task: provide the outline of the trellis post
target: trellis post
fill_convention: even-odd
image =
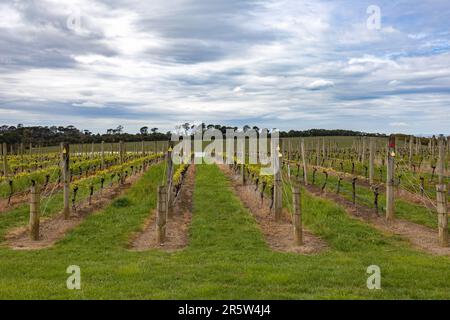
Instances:
[[[70,215],[70,204],[69,200],[70,194],[70,152],[69,144],[65,143],[61,143],[60,147],[61,157],[61,169],[63,188],[63,211],[64,219],[69,219]]]
[[[366,149],[366,138],[364,135],[362,138],[362,151],[361,162],[364,164],[366,160],[365,161]]]
[[[394,161],[395,153],[395,136],[391,135],[389,138],[387,157],[387,171],[386,194],[386,221],[391,222],[394,218],[394,179],[395,159]]]
[[[4,177],[8,176],[8,163],[7,156],[8,152],[7,151],[7,145],[8,144],[4,143],[2,145],[2,149],[3,167]]]
[[[301,138],[301,153],[302,159],[304,180],[304,184],[307,185],[307,167],[306,163],[305,148],[304,138]]]
[[[167,215],[166,217],[167,211],[167,190],[165,186],[159,186],[158,189],[157,213],[156,222],[156,227],[157,239],[156,239],[159,244],[163,244],[166,238],[166,229]]]
[[[101,141],[101,167],[103,170],[105,166],[104,159],[104,141]]]
[[[293,210],[294,208],[293,217],[294,237],[294,241],[295,245],[300,246],[303,244],[303,233],[302,229],[301,208],[301,204],[300,189],[298,186],[294,186],[293,189]]]
[[[274,143],[272,147],[273,153],[273,159],[275,162],[275,167],[274,165],[275,170],[274,189],[274,201],[273,208],[276,222],[281,221],[282,215],[282,192],[283,184],[282,186],[281,167],[281,155],[280,150],[278,145],[276,148]]]
[[[167,151],[167,168],[166,172],[167,176],[166,175],[167,193],[167,199],[168,207],[167,214],[170,218],[173,214],[172,195],[173,174],[173,170],[172,151],[172,147],[170,144],[169,147]]]
[[[410,136],[409,141],[409,165],[410,169],[412,165],[412,161],[413,147],[413,136]]]
[[[369,181],[370,185],[373,185],[374,183],[374,160],[375,154],[374,137],[370,137],[369,144]]]
[[[123,147],[123,141],[119,141],[119,160],[120,164],[123,164],[123,156],[124,152]]]
[[[439,242],[441,246],[445,247],[449,247],[448,238],[448,223],[447,200],[447,194],[446,185],[444,180],[445,160],[445,143],[444,136],[440,135],[438,142],[438,152],[439,157],[438,168],[438,184],[436,187],[438,222],[438,230]]]
[[[30,190],[30,213],[29,226],[30,238],[35,241],[39,240],[39,233],[40,215],[40,211],[39,207],[40,203],[40,197],[39,192],[34,180],[33,179],[32,184]]]

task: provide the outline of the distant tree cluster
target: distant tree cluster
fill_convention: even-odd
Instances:
[[[280,134],[281,137],[302,137],[325,136],[366,136],[381,137],[385,137],[385,134],[373,133],[369,133],[349,130],[335,129],[328,130],[326,129],[311,129],[303,131],[291,130],[287,132],[282,131]]]
[[[125,142],[132,141],[156,141],[168,140],[170,137],[170,133],[162,133],[158,132],[158,128],[152,128],[149,133],[148,127],[142,127],[139,133],[133,134],[123,132],[124,127],[120,125],[113,129],[108,129],[105,134],[94,134],[88,130],[80,130],[71,125],[67,126],[34,126],[26,127],[20,124],[16,126],[10,126],[4,125],[0,127],[0,143],[5,142],[9,144],[14,144],[21,143],[46,146],[56,145],[61,142],[76,143],[100,143],[101,141],[110,142],[117,142],[121,140]]]
[[[27,127],[20,124],[16,126],[10,126],[4,125],[0,127],[0,143],[5,142],[9,144],[14,144],[21,143],[46,146],[55,145],[61,142],[76,143],[98,143],[102,141],[108,142],[129,141],[160,141],[170,139],[171,132],[164,133],[158,132],[159,128],[145,126],[140,128],[138,133],[132,134],[124,132],[124,128],[121,124],[115,128],[107,129],[106,134],[94,134],[88,130],[80,130],[71,125],[67,126],[31,126]],[[280,131],[280,137],[301,137],[324,136],[384,136],[386,135],[375,133],[369,133],[347,130],[310,129],[303,131],[292,130],[288,131]],[[214,124],[205,124],[195,125],[186,122],[175,127],[175,132],[186,134],[192,134],[200,128],[204,130],[212,128],[219,130],[225,135],[227,129],[241,130],[246,131],[253,129],[258,132],[261,131],[259,127],[246,125],[241,128]]]
[[[302,137],[325,136],[364,136],[385,137],[385,134],[375,133],[369,133],[349,130],[335,129],[328,130],[326,129],[311,129],[303,131],[294,130],[284,131],[280,131],[280,137]],[[192,133],[196,130],[202,129],[203,130],[214,128],[220,131],[225,135],[227,129],[241,130],[245,132],[252,129],[259,133],[262,130],[257,126],[244,125],[242,128],[236,127],[213,124],[207,124],[203,123],[199,125],[196,125],[188,123],[184,123],[175,127],[175,131],[186,134]]]

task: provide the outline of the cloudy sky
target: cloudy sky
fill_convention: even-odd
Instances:
[[[245,124],[284,129],[337,128],[384,132],[427,133],[450,133],[450,2],[446,0],[369,1],[235,0],[35,0],[0,0],[0,124],[51,125],[72,125],[98,133],[122,124],[127,132],[135,132],[144,125],[170,131],[178,123],[191,122],[219,123],[240,126]],[[380,21],[377,17],[376,7],[380,9]]]

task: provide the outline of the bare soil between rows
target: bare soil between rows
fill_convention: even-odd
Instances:
[[[315,196],[327,199],[337,203],[343,207],[350,215],[370,224],[379,230],[401,236],[409,241],[413,247],[436,255],[450,256],[450,247],[441,247],[438,240],[438,231],[431,228],[408,221],[397,219],[389,223],[386,221],[385,217],[375,211],[375,210],[359,204],[354,204],[342,196],[335,193],[326,192],[322,193],[319,187],[311,185],[307,185],[306,189]]]
[[[71,210],[70,218],[65,220],[62,212],[53,217],[45,219],[41,219],[40,224],[40,238],[36,241],[32,240],[29,235],[29,226],[14,229],[7,234],[5,238],[7,246],[13,249],[20,250],[32,250],[48,248],[52,246],[66,235],[66,233],[78,226],[83,220],[94,212],[104,209],[114,199],[122,194],[134,184],[143,174],[140,173],[128,178],[126,182],[122,185],[118,185],[106,188],[101,192],[94,194],[91,200],[91,205],[87,199],[80,203],[75,210]]]
[[[233,188],[235,194],[255,218],[262,232],[267,243],[272,250],[280,252],[288,252],[302,254],[316,254],[325,250],[328,248],[326,242],[320,238],[314,235],[303,226],[303,245],[299,246],[294,244],[294,231],[290,214],[284,208],[282,221],[276,222],[273,214],[270,209],[270,201],[265,198],[261,199],[259,191],[256,191],[254,185],[243,185],[239,181],[239,176],[234,173],[232,169],[225,165],[219,165],[219,167],[231,180]]]
[[[144,224],[143,231],[133,236],[130,241],[129,249],[135,251],[143,251],[151,249],[157,249],[170,252],[181,250],[187,246],[189,242],[189,236],[188,232],[192,216],[193,206],[193,194],[195,186],[195,165],[191,164],[188,169],[178,195],[175,201],[172,216],[168,217],[166,225],[166,241],[162,244],[157,243],[156,220],[156,210],[152,210],[151,214]]]
[[[0,214],[8,211],[13,210],[23,205],[29,201],[30,194],[29,189],[15,194],[11,197],[9,204],[7,199],[0,199]],[[43,191],[41,195],[42,197],[46,197],[56,191],[61,189],[61,184],[55,183],[49,183]]]

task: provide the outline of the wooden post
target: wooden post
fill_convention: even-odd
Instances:
[[[394,173],[395,163],[394,159],[395,155],[395,136],[391,135],[389,138],[388,150],[387,155],[387,171],[386,194],[386,220],[389,222],[394,219]]]
[[[438,185],[436,186],[438,222],[438,228],[439,242],[441,246],[445,247],[449,246],[448,239],[448,223],[447,200],[447,192],[446,185],[444,179],[445,161],[446,157],[445,152],[445,139],[443,135],[440,135],[438,142],[438,154],[439,158],[438,167]]]
[[[282,192],[283,184],[282,186],[281,167],[281,156],[280,151],[278,146],[278,149],[273,151],[273,157],[276,162],[275,157],[278,157],[278,162],[276,166],[275,167],[276,173],[275,171],[274,190],[274,198],[273,209],[275,217],[275,219],[277,222],[281,221],[282,215],[282,196],[283,190]]]
[[[20,144],[20,151],[21,167],[21,172],[25,171],[24,170],[24,146],[23,142],[21,143]]]
[[[104,159],[104,141],[101,141],[101,167],[103,170],[105,166]]]
[[[303,137],[301,140],[301,153],[302,159],[304,180],[304,184],[307,185],[307,167],[306,162],[305,149],[305,145]]]
[[[169,217],[172,217],[173,213],[173,195],[172,191],[173,179],[173,169],[172,152],[172,148],[170,145],[167,152],[167,166],[166,175],[167,173],[166,180],[166,184],[168,189],[167,192],[167,196],[168,208],[167,213]]]
[[[410,169],[412,165],[412,161],[413,147],[413,138],[414,137],[410,136],[409,141],[409,165]]]
[[[294,237],[294,241],[295,245],[300,246],[303,244],[302,220],[301,217],[301,202],[300,191],[299,187],[293,187],[293,210],[294,208],[293,217]]]
[[[436,185],[437,204],[438,222],[438,232],[439,242],[442,247],[449,247],[448,236],[448,223],[447,200],[447,192],[445,184]]]
[[[142,140],[141,143],[141,153],[143,157],[145,154],[145,149],[144,140]]]
[[[323,137],[322,140],[322,159],[325,160],[327,159],[326,154],[325,139],[325,137]]]
[[[362,154],[361,161],[363,165],[365,163],[366,147],[366,137],[364,137],[366,136],[362,137]]]
[[[157,213],[156,221],[157,241],[161,246],[164,242],[166,237],[167,207],[167,191],[165,186],[159,186],[158,189]]]
[[[438,165],[437,169],[438,173],[438,184],[440,185],[444,184],[445,161],[446,157],[445,156],[445,139],[443,135],[440,135],[438,141]]]
[[[120,164],[123,164],[123,152],[124,154],[123,145],[123,141],[119,141],[119,160]]]
[[[35,241],[39,240],[39,233],[40,213],[40,208],[39,210],[40,202],[40,197],[38,189],[35,183],[35,181],[32,181],[32,185],[30,191],[30,215],[29,224],[30,238]]]
[[[316,165],[319,166],[320,166],[320,144],[318,139],[317,138],[316,147]]]
[[[8,166],[7,153],[8,155],[7,148],[7,144],[5,143],[3,143],[2,149],[3,167],[4,177],[8,176]]]
[[[93,159],[94,157],[94,142],[92,142],[91,145],[91,153],[90,158]]]
[[[70,195],[70,151],[69,144],[65,143],[61,143],[60,147],[61,151],[61,169],[63,188],[63,211],[64,219],[67,220],[70,218],[70,203],[69,199]]]
[[[375,139],[374,137],[370,137],[369,144],[369,181],[370,185],[373,185],[374,183],[374,166],[375,148]]]
[[[419,154],[421,147],[420,149],[421,143],[421,139],[418,137],[416,137],[416,148],[415,153],[416,155]]]

